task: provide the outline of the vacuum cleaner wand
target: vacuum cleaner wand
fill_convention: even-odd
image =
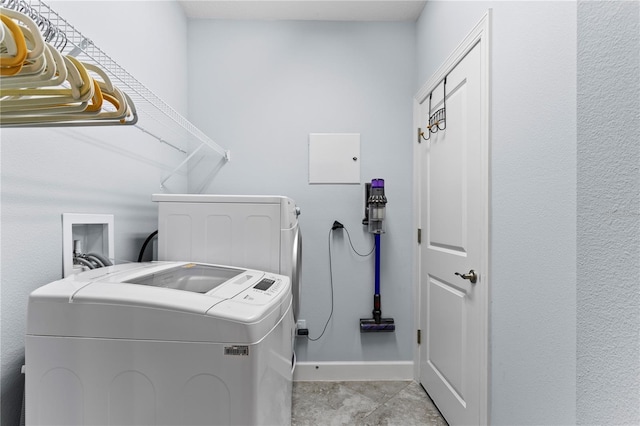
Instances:
[[[368,217],[367,223],[369,232],[374,233],[375,241],[375,282],[374,305],[372,313],[373,318],[365,319],[360,319],[360,332],[390,332],[395,331],[395,324],[393,318],[382,318],[380,295],[380,235],[385,232],[383,220],[385,215],[385,208],[387,200],[384,194],[384,179],[374,179],[366,188],[370,192],[367,197]]]
[[[380,294],[380,234],[375,234],[375,285],[374,304],[374,308],[372,312],[374,320],[378,323],[380,323],[381,317]]]

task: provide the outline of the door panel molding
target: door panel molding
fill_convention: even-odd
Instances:
[[[479,184],[483,202],[479,207],[482,233],[481,238],[482,249],[481,268],[483,272],[474,288],[474,296],[483,312],[481,320],[479,340],[481,346],[479,359],[480,377],[479,424],[490,424],[489,401],[489,324],[490,276],[490,176],[491,104],[490,94],[491,10],[490,9],[414,96],[414,130],[420,127],[420,106],[433,91],[432,106],[441,105],[444,92],[438,87],[446,76],[458,65],[471,50],[479,44],[480,48],[481,75],[480,156],[482,179]],[[421,251],[432,244],[424,238],[421,245],[417,243],[414,247],[414,320],[416,329],[420,329],[421,305],[429,296],[421,291]],[[415,227],[425,229],[430,224],[421,222],[422,205],[419,191],[421,187],[420,154],[421,145],[432,142],[414,142],[414,206],[413,210]],[[415,342],[414,347],[414,379],[420,382],[420,346]],[[444,252],[459,251],[458,247],[441,246],[441,241],[433,244]],[[449,94],[460,89],[459,85],[449,88],[447,83],[447,108],[449,104]],[[430,331],[422,329],[423,334]],[[428,339],[422,339],[424,345]]]

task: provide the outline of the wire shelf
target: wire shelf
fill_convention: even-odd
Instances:
[[[103,69],[117,86],[127,93],[135,105],[140,118],[134,126],[162,142],[187,155],[186,148],[191,141],[196,142],[197,146],[192,152],[199,151],[204,145],[215,152],[228,161],[231,153],[220,146],[184,117],[136,79],[114,60],[44,2],[40,0],[2,0],[1,5],[5,7],[21,11],[31,17],[50,33],[50,43],[56,47],[62,54],[77,57],[80,61],[92,63]],[[187,162],[191,156],[190,154],[165,181]]]

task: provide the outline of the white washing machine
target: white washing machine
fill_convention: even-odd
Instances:
[[[159,204],[158,244],[158,260],[179,261],[195,261],[236,266],[261,270],[289,276],[292,284],[294,317],[296,320],[299,309],[299,293],[301,266],[301,237],[298,222],[300,210],[292,199],[282,196],[188,194],[154,194],[151,199]]]
[[[29,297],[26,344],[26,424],[34,425],[290,425],[294,325],[289,277],[261,271],[206,264],[178,262],[151,262],[119,265],[87,271],[46,285],[34,291]]]

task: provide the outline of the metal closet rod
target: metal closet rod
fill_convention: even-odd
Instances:
[[[141,111],[145,111],[151,116],[152,109],[162,114],[162,118],[169,118],[177,126],[223,157],[226,161],[230,161],[230,153],[212,140],[180,114],[142,84],[108,55],[100,49],[43,1],[39,0],[0,0],[0,5],[16,10],[21,10],[32,18],[55,41],[54,45],[62,53],[68,49],[67,55],[88,59],[103,69],[127,88],[136,99],[140,98],[150,108],[142,108]],[[38,125],[42,127],[64,127],[122,125],[121,123],[97,122],[67,123],[49,123]],[[179,147],[138,124],[137,119],[125,124],[132,125],[161,142],[185,154],[188,153]],[[163,122],[156,120],[162,124],[167,125]]]

